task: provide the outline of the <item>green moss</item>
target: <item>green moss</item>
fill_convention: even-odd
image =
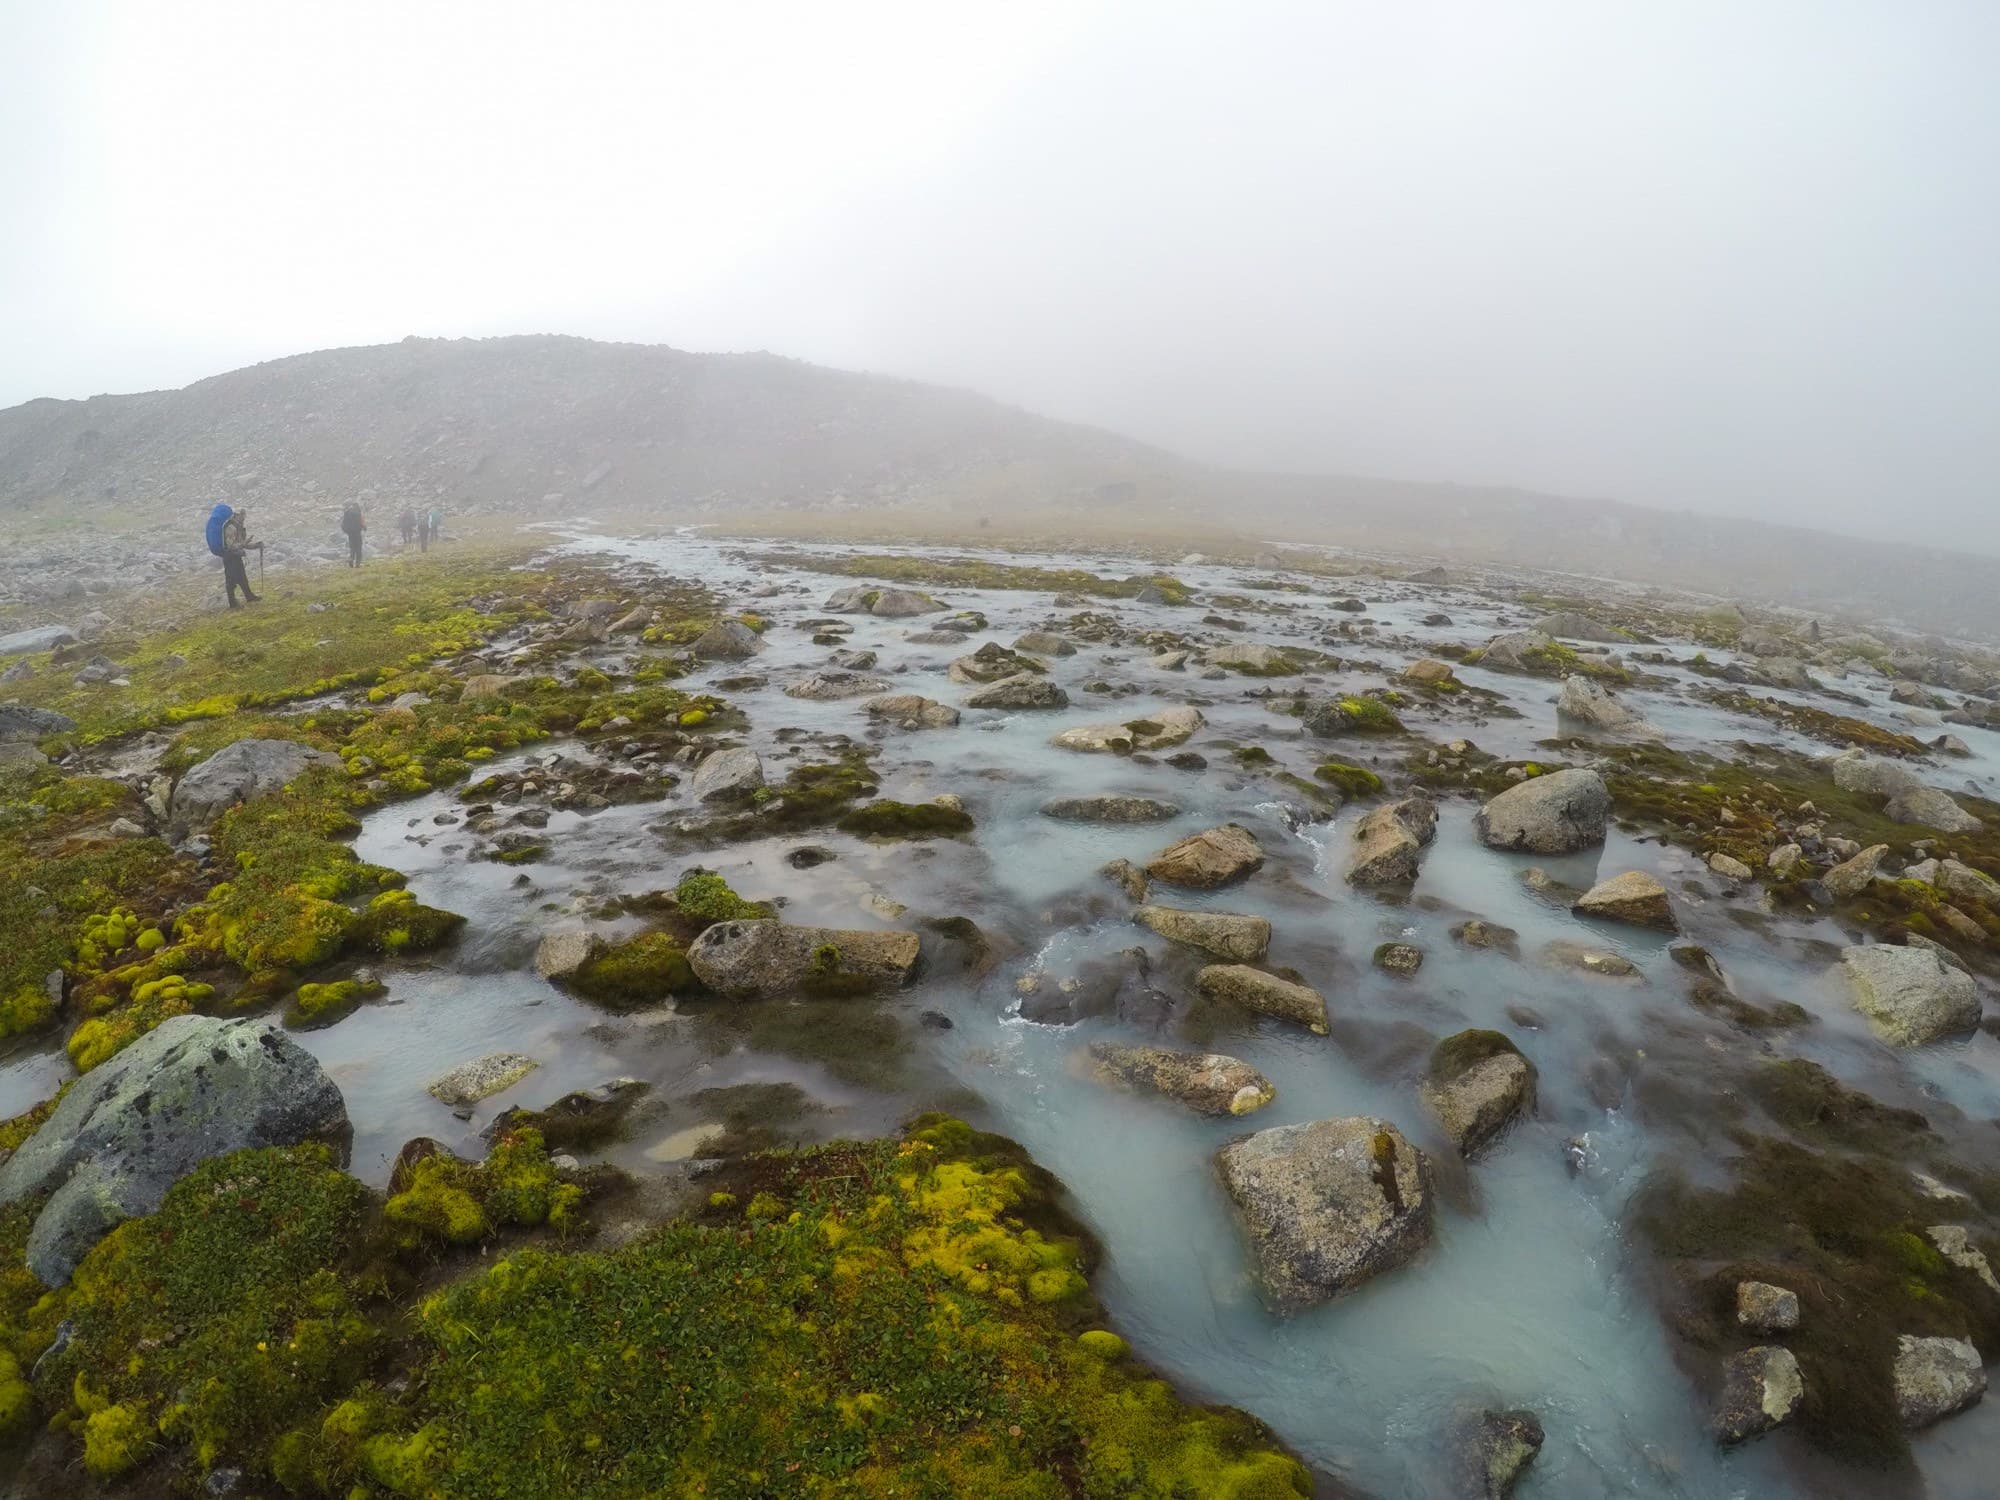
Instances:
[[[1133,598],[1149,587],[1159,590],[1168,604],[1187,604],[1193,593],[1183,582],[1164,574],[1109,578],[1080,569],[1052,569],[980,559],[878,554],[840,554],[784,549],[764,552],[762,559],[772,565],[844,576],[887,579],[901,586],[924,586],[943,589],[972,588],[1077,593],[1113,598]]]
[[[565,1180],[552,1164],[540,1133],[518,1126],[501,1132],[484,1162],[469,1163],[438,1150],[399,1164],[383,1214],[407,1248],[472,1244],[503,1228],[534,1228],[546,1225],[566,1233],[581,1229],[582,1186]]]
[[[308,983],[300,986],[284,1018],[287,1027],[310,1028],[329,1025],[343,1018],[367,999],[382,994],[385,988],[381,983],[347,979],[323,983]]]
[[[884,800],[858,807],[841,817],[837,825],[842,830],[860,837],[888,839],[923,839],[964,834],[974,829],[973,818],[963,810],[934,803],[913,804]]]
[[[1269,751],[1260,746],[1238,746],[1231,753],[1233,759],[1240,765],[1246,767],[1261,767],[1271,765],[1275,762]]]
[[[1835,714],[1815,706],[1798,704],[1778,699],[1762,698],[1740,690],[1707,691],[1703,695],[1725,709],[1766,719],[1834,746],[1859,747],[1890,756],[1920,756],[1928,753],[1928,747],[1912,737],[1848,716]]]
[[[791,832],[835,823],[863,798],[872,797],[880,785],[863,752],[855,751],[837,761],[808,763],[793,768],[780,786],[762,788],[743,800],[742,809],[721,817],[711,829],[717,840],[733,842],[770,833]]]
[[[1320,764],[1314,771],[1315,778],[1330,784],[1345,797],[1355,799],[1381,794],[1383,787],[1381,776],[1371,770],[1335,761],[1328,761]]]
[[[681,942],[665,932],[648,932],[605,949],[578,969],[566,983],[577,993],[613,1009],[630,1009],[662,1003],[670,996],[694,988],[695,981]]]
[[[376,895],[353,923],[347,935],[348,948],[384,956],[432,952],[448,943],[466,924],[463,916],[420,903],[407,890],[393,889]]]
[[[1489,1058],[1505,1054],[1521,1055],[1517,1046],[1505,1035],[1494,1030],[1472,1029],[1453,1034],[1439,1041],[1432,1050],[1427,1066],[1427,1076],[1441,1083],[1453,1081]]]
[[[721,875],[707,872],[690,872],[682,877],[674,892],[675,903],[680,913],[706,926],[721,921],[767,918],[773,915],[773,909],[764,904],[746,901],[734,892]]]

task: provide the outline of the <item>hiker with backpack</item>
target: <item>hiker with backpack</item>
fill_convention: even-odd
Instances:
[[[411,544],[417,528],[418,520],[414,507],[406,506],[399,518],[398,524],[404,549]]]
[[[355,502],[348,502],[343,510],[340,525],[348,540],[349,546],[349,567],[356,568],[361,567],[363,536],[366,525],[360,505]]]
[[[258,602],[261,596],[251,590],[244,561],[245,553],[254,546],[262,554],[263,543],[250,541],[247,531],[247,510],[239,511],[224,503],[217,503],[212,510],[205,526],[205,538],[210,551],[223,561],[226,600],[230,609],[241,608],[237,596],[239,588],[245,602]]]

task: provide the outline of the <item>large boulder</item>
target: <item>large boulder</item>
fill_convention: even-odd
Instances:
[[[36,1276],[49,1285],[61,1285],[84,1254],[120,1221],[156,1211],[170,1186],[206,1159],[240,1149],[324,1140],[345,1149],[349,1121],[340,1091],[312,1056],[271,1023],[185,1015],[172,1017],[75,1083],[46,1121],[0,1169],[0,1205],[50,1193],[28,1236],[25,1261]]]
[[[1456,1500],[1508,1500],[1522,1474],[1533,1462],[1546,1440],[1542,1423],[1531,1411],[1519,1410],[1484,1410],[1471,1415],[1459,1425],[1454,1442]]]
[[[732,794],[752,792],[766,784],[761,759],[754,750],[746,746],[716,749],[705,756],[697,766],[689,786],[690,796],[697,801],[709,801]]]
[[[1267,1129],[1221,1149],[1216,1159],[1222,1180],[1242,1216],[1263,1282],[1281,1307],[1292,1309],[1328,1300],[1406,1262],[1429,1242],[1432,1227],[1428,1163],[1394,1126],[1376,1118],[1356,1116]]]
[[[1019,652],[1042,656],[1063,657],[1075,655],[1078,649],[1071,641],[1057,633],[1043,630],[1026,632],[1014,641],[1014,649]]]
[[[920,956],[920,936],[908,931],[844,930],[789,925],[766,919],[722,921],[705,929],[687,949],[688,964],[706,987],[730,998],[739,999],[804,990],[832,994],[907,982]]]
[[[1577,769],[1548,773],[1522,782],[1491,799],[1476,816],[1475,825],[1484,843],[1496,849],[1543,854],[1565,854],[1603,845],[1612,799],[1601,777],[1593,770]]]
[[[1254,915],[1190,910],[1148,903],[1135,910],[1134,919],[1166,939],[1193,947],[1221,958],[1243,963],[1259,962],[1266,953],[1272,932],[1269,919]]]
[[[1169,748],[1184,742],[1206,723],[1203,715],[1194,707],[1174,706],[1121,723],[1101,723],[1072,727],[1053,736],[1050,743],[1056,747],[1084,752],[1123,754]]]
[[[1146,864],[1146,874],[1155,880],[1191,889],[1214,889],[1244,878],[1263,866],[1263,851],[1250,831],[1233,822],[1190,835],[1173,843]]]
[[[703,660],[743,660],[754,656],[764,650],[764,641],[760,635],[741,622],[726,619],[714,625],[694,642],[691,648],[694,657]]]
[[[1934,828],[1945,833],[1963,833],[1980,830],[1983,822],[1959,806],[1949,795],[1922,782],[1915,774],[1897,763],[1869,756],[1856,748],[1831,758],[1829,766],[1833,781],[1846,792],[1884,797],[1884,812],[1892,821]]]
[[[1355,830],[1356,849],[1346,880],[1356,885],[1392,885],[1413,883],[1418,876],[1421,850],[1434,839],[1437,822],[1437,806],[1425,797],[1411,797],[1373,809],[1358,821]]]
[[[1204,654],[1204,663],[1208,666],[1254,675],[1285,675],[1296,670],[1282,649],[1260,643],[1230,643],[1208,649]]]
[[[1221,1054],[1185,1053],[1159,1048],[1097,1042],[1087,1052],[1097,1077],[1123,1087],[1160,1093],[1206,1115],[1229,1116],[1248,1114],[1267,1105],[1275,1096],[1275,1089],[1263,1075],[1239,1059]]]
[[[861,706],[870,718],[908,730],[949,728],[957,726],[962,718],[958,709],[917,694],[887,694],[867,699]]]
[[[891,685],[887,680],[858,671],[831,668],[819,670],[787,686],[783,692],[790,698],[812,701],[836,701],[848,698],[883,694]]]
[[[1533,622],[1532,629],[1546,636],[1562,639],[1611,644],[1630,643],[1633,637],[1618,628],[1604,624],[1586,615],[1572,611],[1553,613]]]
[[[1577,900],[1573,908],[1577,915],[1642,926],[1670,932],[1679,930],[1667,890],[1657,878],[1643,871],[1628,871],[1599,882]]]
[[[1877,878],[1881,864],[1890,852],[1888,845],[1878,844],[1861,850],[1827,871],[1821,878],[1827,892],[1837,900],[1849,900],[1866,892]]]
[[[989,641],[967,655],[954,659],[946,669],[952,681],[967,684],[991,684],[1023,674],[1038,675],[1048,670],[1031,657],[1010,650],[995,642]]]
[[[871,613],[880,617],[897,618],[910,617],[945,610],[946,605],[927,595],[912,590],[890,589],[881,592],[874,600],[870,608]]]
[[[1557,710],[1560,723],[1609,733],[1659,738],[1660,731],[1590,678],[1580,675],[1573,675],[1566,679],[1558,699]]]
[[[867,613],[883,591],[863,585],[852,585],[837,590],[827,598],[822,607],[830,613]]]
[[[1549,650],[1556,643],[1553,637],[1539,630],[1529,630],[1498,635],[1467,658],[1474,664],[1500,671],[1527,672],[1542,672]]]
[[[1866,945],[1844,949],[1841,964],[1852,990],[1853,1003],[1883,1040],[1899,1046],[1920,1045],[1973,1030],[1980,1021],[1981,1004],[1973,977],[1929,948]]]
[[[13,703],[0,704],[0,743],[34,742],[56,734],[66,733],[76,728],[76,723],[66,715],[50,710]]]
[[[1330,1030],[1324,996],[1310,987],[1244,964],[1219,964],[1206,966],[1196,975],[1196,988],[1207,997],[1229,1001],[1257,1011],[1299,1024],[1320,1035]]]
[[[1893,1367],[1894,1390],[1899,1417],[1907,1430],[1919,1430],[1967,1408],[1982,1399],[1987,1383],[1980,1353],[1969,1340],[1901,1335]]]
[[[75,643],[79,637],[65,626],[49,625],[0,634],[0,657],[29,654],[52,650],[57,647]]]
[[[1441,1040],[1433,1050],[1419,1092],[1423,1102],[1462,1153],[1470,1158],[1534,1102],[1537,1080],[1536,1070],[1504,1034],[1488,1030],[1467,1030]]]
[[[1175,805],[1144,797],[1128,795],[1095,795],[1054,799],[1044,804],[1040,810],[1043,816],[1064,821],[1111,823],[1136,823],[1168,820],[1179,815],[1180,809]]]
[[[313,766],[341,767],[339,756],[287,740],[241,739],[221,749],[189,769],[174,788],[170,804],[172,825],[179,830],[201,828],[235,804],[277,792]]]
[[[1031,710],[1057,709],[1069,706],[1069,698],[1065,690],[1046,678],[1028,673],[1021,673],[1000,680],[973,692],[964,699],[965,706],[972,708]]]

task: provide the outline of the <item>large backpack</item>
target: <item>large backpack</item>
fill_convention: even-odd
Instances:
[[[341,520],[341,529],[351,535],[361,531],[362,512],[358,504],[349,502],[343,509]]]
[[[211,511],[205,526],[205,538],[210,552],[218,557],[225,556],[225,529],[233,514],[232,508],[227,503],[218,503]]]

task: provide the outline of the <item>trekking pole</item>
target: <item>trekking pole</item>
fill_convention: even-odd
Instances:
[[[265,550],[264,545],[260,543],[258,547],[260,561],[259,578],[260,583],[265,582]]]

